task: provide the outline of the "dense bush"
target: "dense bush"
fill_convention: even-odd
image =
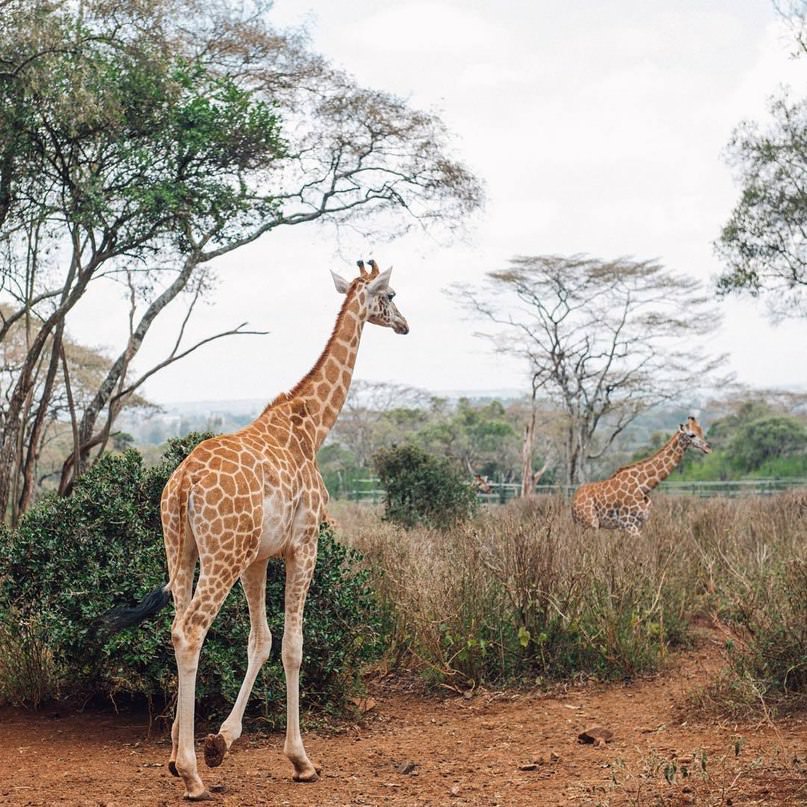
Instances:
[[[159,522],[159,495],[169,475],[202,435],[195,435],[171,443],[161,465],[148,470],[135,450],[105,457],[77,484],[70,498],[47,497],[28,513],[15,533],[4,536],[4,573],[0,574],[0,602],[26,632],[18,637],[22,644],[40,643],[49,649],[51,668],[51,692],[64,696],[92,693],[124,693],[167,701],[175,690],[175,667],[169,629],[174,609],[169,606],[154,619],[110,638],[96,631],[96,619],[114,605],[135,603],[167,578]],[[336,542],[330,529],[322,527],[319,558],[307,603],[301,690],[302,703],[336,704],[344,698],[362,662],[378,651],[378,636],[374,602],[366,581],[366,573],[357,570],[357,555]],[[197,684],[197,695],[216,711],[234,700],[246,669],[249,622],[245,598],[237,586],[231,593],[211,629],[202,652]],[[256,699],[268,719],[280,718],[286,693],[279,651],[282,638],[284,573],[281,562],[270,562],[267,589],[268,617],[274,640],[274,650],[255,686]]]
[[[381,484],[385,491],[385,519],[406,527],[421,525],[438,528],[447,528],[469,517],[476,509],[477,501],[475,492],[466,479],[447,460],[436,457],[415,446],[406,445],[378,451],[374,457],[374,462]]]
[[[772,707],[807,701],[807,497],[802,493],[788,493],[765,499],[749,499],[715,502],[693,519],[693,538],[700,560],[696,569],[709,593],[709,609],[731,630],[727,645],[731,673],[708,698],[731,711],[757,710],[763,701]]]

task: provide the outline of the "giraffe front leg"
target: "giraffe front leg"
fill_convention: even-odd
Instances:
[[[317,549],[317,526],[314,522],[307,530],[304,537],[289,553],[286,560],[285,611],[282,657],[287,687],[287,726],[284,752],[294,767],[293,779],[297,782],[315,782],[319,777],[320,769],[312,764],[304,748],[300,729],[299,708],[299,673],[302,659],[303,637],[303,613],[306,596],[313,575]]]

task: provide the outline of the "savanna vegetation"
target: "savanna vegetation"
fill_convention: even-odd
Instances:
[[[0,702],[34,706],[59,698],[131,698],[164,705],[175,693],[168,611],[137,629],[108,637],[97,618],[116,603],[137,600],[166,577],[158,516],[159,494],[168,476],[199,436],[172,443],[150,463],[115,430],[124,409],[149,405],[137,392],[148,378],[214,338],[246,333],[244,324],[186,345],[185,324],[213,282],[213,261],[276,229],[321,220],[364,228],[381,212],[393,233],[415,222],[451,226],[480,205],[480,183],[450,152],[441,120],[381,91],[365,89],[310,50],[303,35],[275,30],[266,21],[267,4],[208,4],[196,0],[60,3],[7,0],[0,3],[0,509]],[[408,387],[358,383],[318,460],[333,497],[345,497],[371,477],[383,487],[384,510],[339,508],[340,529],[322,527],[318,566],[307,604],[302,688],[306,704],[338,708],[359,683],[365,664],[415,671],[428,682],[464,691],[482,686],[535,686],[572,678],[621,679],[657,670],[671,651],[691,641],[693,621],[706,617],[724,629],[731,673],[703,699],[739,713],[761,703],[768,710],[803,701],[807,687],[807,501],[803,492],[730,501],[658,498],[643,535],[587,534],[572,524],[563,496],[532,496],[541,484],[573,485],[654,451],[687,415],[697,391],[713,454],[686,457],[678,479],[807,478],[807,403],[799,393],[739,394],[715,402],[697,384],[719,385],[721,360],[699,349],[716,321],[703,285],[651,261],[531,254],[489,270],[484,286],[454,290],[488,330],[488,343],[524,361],[526,393],[507,401],[450,402]],[[804,192],[806,118],[803,100],[775,101],[770,132],[744,124],[729,147],[743,180],[742,196],[717,245],[726,267],[719,291],[777,292],[777,313],[793,314],[804,303]],[[213,713],[232,700],[244,674],[248,625],[244,598],[232,592],[206,641],[196,691]],[[105,356],[69,339],[69,321],[99,281],[117,281],[130,302],[125,344]],[[137,355],[155,320],[173,300],[185,301],[182,323],[162,362],[135,371]],[[259,677],[252,706],[269,723],[282,721],[282,671],[276,651]],[[475,474],[519,486],[524,499],[501,508],[480,508],[470,482]],[[282,566],[270,565],[268,611],[277,649],[282,641]]]
[[[346,504],[337,508],[338,532],[323,526],[318,564],[307,607],[303,687],[305,704],[339,708],[360,683],[360,672],[369,662],[417,672],[428,683],[462,691],[480,686],[539,686],[571,678],[622,679],[657,670],[672,650],[691,642],[693,621],[706,618],[723,627],[731,672],[707,698],[734,712],[790,707],[804,699],[807,684],[807,501],[802,493],[736,500],[657,497],[653,516],[639,538],[615,532],[586,533],[572,523],[563,497],[545,495],[474,513],[460,480],[456,501],[447,499],[445,489],[428,485],[446,466],[415,461],[421,500],[434,496],[431,509],[415,513],[391,494],[385,519],[373,508]],[[147,469],[137,451],[109,454],[81,479],[70,497],[47,496],[24,517],[16,529],[4,531],[0,551],[0,701],[35,706],[54,698],[137,698],[159,706],[170,702],[175,691],[169,613],[111,638],[104,634],[96,618],[116,603],[138,600],[165,577],[158,521],[158,497],[167,476],[200,436],[172,443],[160,464]],[[222,711],[235,695],[245,668],[248,621],[244,597],[233,590],[206,641],[197,689],[209,712]],[[258,679],[252,711],[272,723],[282,722],[283,672],[275,652]],[[270,565],[267,611],[277,647],[282,639],[282,566]],[[402,454],[393,449],[385,455],[391,474]]]

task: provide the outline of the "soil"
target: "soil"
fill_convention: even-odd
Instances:
[[[306,732],[305,741],[310,757],[324,768],[319,783],[295,784],[282,751],[283,735],[245,732],[219,768],[208,770],[199,752],[200,774],[213,792],[213,805],[288,805],[298,807],[461,805],[604,805],[807,805],[807,714],[776,721],[734,723],[697,717],[688,705],[688,695],[716,675],[721,665],[718,635],[708,635],[693,650],[673,656],[665,672],[651,678],[611,685],[583,684],[545,693],[479,691],[468,697],[452,693],[440,698],[410,691],[387,680],[374,682],[356,723],[343,724],[335,730]],[[0,805],[181,805],[182,783],[168,774],[169,738],[150,734],[143,717],[110,713],[77,713],[53,709],[37,713],[6,709],[0,712]],[[587,729],[596,737],[594,743],[577,737]]]

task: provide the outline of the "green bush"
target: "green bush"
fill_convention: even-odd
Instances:
[[[48,647],[54,679],[51,689],[62,696],[123,693],[168,701],[175,691],[175,666],[169,628],[174,612],[171,606],[149,621],[109,638],[96,630],[96,619],[115,605],[135,603],[167,578],[159,522],[159,496],[171,472],[203,434],[170,442],[161,465],[148,470],[136,450],[106,456],[78,482],[70,498],[46,497],[25,516],[16,532],[6,536],[4,547],[5,573],[0,575],[0,603],[17,615],[18,624],[37,627],[30,639]],[[379,652],[376,607],[363,571],[358,571],[358,554],[340,545],[326,525],[320,531],[319,557],[307,602],[301,692],[303,704],[337,705],[345,698],[362,663]],[[219,711],[234,700],[246,670],[249,623],[245,598],[237,585],[230,594],[209,633],[203,649],[196,690],[207,710]],[[286,692],[279,650],[282,639],[284,570],[280,561],[270,561],[267,588],[268,618],[275,646],[253,690],[263,715],[270,720],[281,719]]]
[[[385,519],[409,528],[419,525],[443,529],[448,528],[466,519],[477,510],[476,495],[470,484],[447,460],[438,458],[414,446],[406,445],[378,451],[374,457],[374,464],[385,492]]]

